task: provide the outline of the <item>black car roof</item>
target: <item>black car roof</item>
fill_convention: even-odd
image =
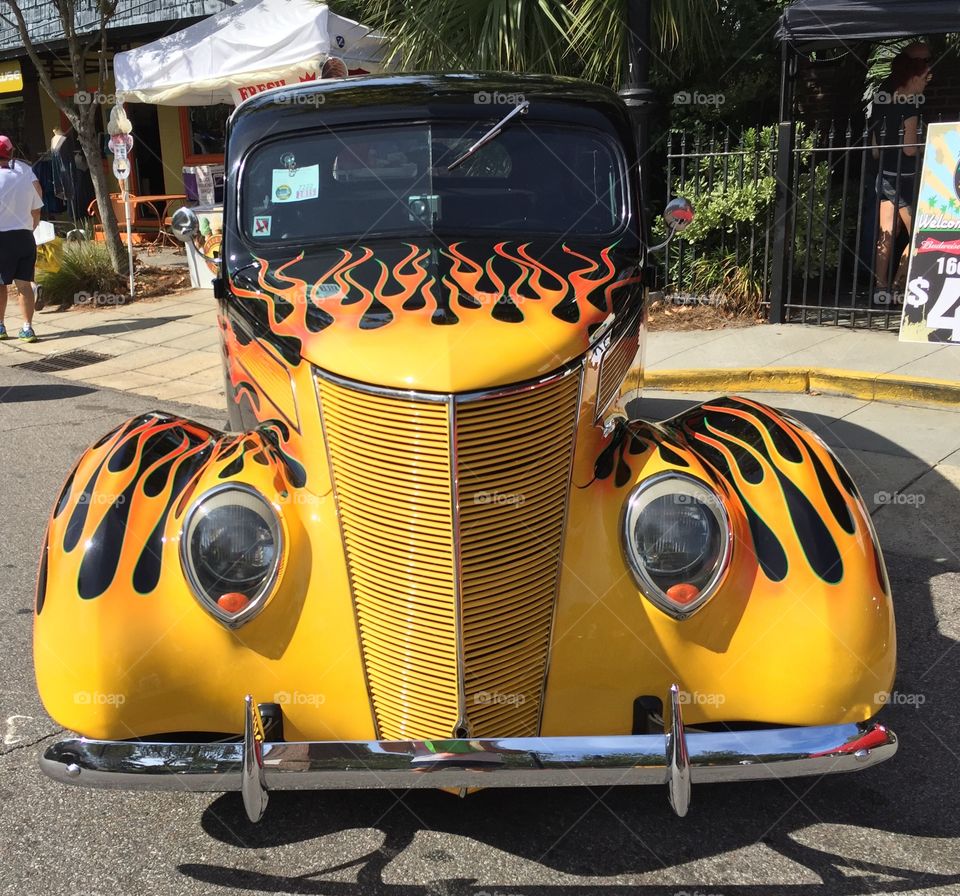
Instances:
[[[355,76],[341,79],[329,79],[282,86],[254,95],[239,106],[235,115],[251,114],[261,109],[278,104],[309,105],[307,97],[317,97],[317,105],[328,105],[332,107],[366,105],[420,104],[426,102],[462,102],[467,99],[474,103],[473,95],[480,93],[507,95],[521,94],[527,99],[539,98],[579,102],[623,108],[616,92],[598,84],[569,77],[504,73],[415,73]]]
[[[266,134],[275,136],[308,128],[375,123],[401,120],[453,117],[472,117],[495,120],[510,111],[520,97],[531,102],[527,118],[597,127],[613,133],[629,147],[634,139],[627,109],[615,92],[601,85],[567,77],[536,75],[447,73],[372,75],[317,81],[274,88],[253,96],[239,105],[230,118],[228,152],[234,162]]]

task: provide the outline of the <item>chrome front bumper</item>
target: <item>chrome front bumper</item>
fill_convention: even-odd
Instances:
[[[511,738],[483,740],[332,742],[265,742],[258,706],[247,697],[244,742],[222,743],[171,743],[69,739],[50,746],[40,760],[42,770],[56,781],[94,787],[137,790],[241,791],[248,816],[258,822],[265,810],[269,790],[320,790],[561,786],[668,785],[671,805],[679,816],[687,814],[692,784],[769,779],[856,771],[889,759],[897,750],[897,737],[877,722],[717,733],[685,732],[677,687],[670,694],[672,722],[664,735]]]

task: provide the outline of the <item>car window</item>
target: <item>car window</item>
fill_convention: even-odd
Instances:
[[[452,170],[448,167],[489,129],[489,122],[444,123],[351,129],[293,136],[261,145],[253,151],[244,166],[240,208],[244,233],[255,243],[362,238],[372,234],[418,235],[430,232],[450,236],[480,232],[503,233],[511,229],[523,234],[602,235],[620,229],[625,202],[624,165],[615,144],[602,134],[584,129],[514,123]]]

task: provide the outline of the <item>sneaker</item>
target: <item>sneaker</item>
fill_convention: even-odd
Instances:
[[[31,326],[23,325],[18,334],[18,339],[24,342],[31,343],[36,342],[37,338]]]
[[[0,340],[7,340],[9,337],[6,329],[4,324],[0,322]]]

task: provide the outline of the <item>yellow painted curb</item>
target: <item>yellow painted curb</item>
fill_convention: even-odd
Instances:
[[[960,382],[827,368],[765,367],[756,368],[645,370],[643,380],[644,388],[678,391],[720,391],[724,392],[753,391],[796,393],[822,392],[864,399],[893,402],[908,401],[947,405],[960,405]]]

